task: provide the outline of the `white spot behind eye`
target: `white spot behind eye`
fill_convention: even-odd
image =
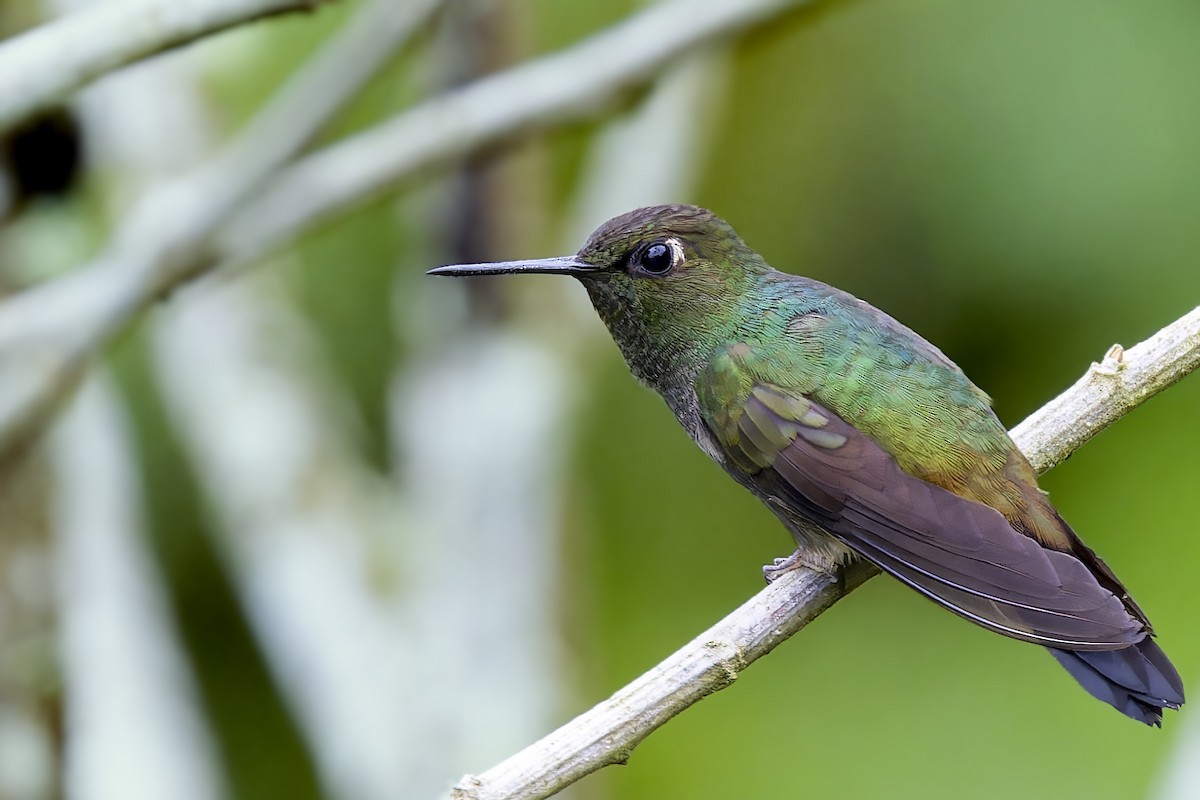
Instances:
[[[672,237],[665,240],[665,244],[670,248],[671,252],[673,266],[677,266],[684,261],[684,249],[682,243],[677,239]]]

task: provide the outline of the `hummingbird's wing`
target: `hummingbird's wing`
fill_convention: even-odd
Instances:
[[[819,525],[863,557],[940,604],[982,626],[1014,638],[1049,646],[1078,650],[1106,650],[1126,647],[1146,637],[1144,627],[1112,592],[1101,586],[1086,566],[1073,556],[1047,547],[1015,530],[997,510],[910,475],[874,440],[810,398],[753,378],[738,367],[736,358],[719,357],[696,379],[701,415],[723,449],[732,469],[742,470],[784,515]]]

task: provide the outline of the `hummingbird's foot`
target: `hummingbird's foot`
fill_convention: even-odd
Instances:
[[[772,564],[762,566],[764,578],[768,584],[773,582],[785,573],[796,569],[803,568],[817,572],[835,575],[839,574],[839,565],[836,560],[820,552],[802,549],[798,549],[787,557],[774,559]]]

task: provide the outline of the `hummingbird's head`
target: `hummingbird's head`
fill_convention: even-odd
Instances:
[[[592,233],[577,255],[526,261],[444,266],[431,270],[429,274],[463,276],[521,273],[567,274],[583,282],[595,307],[637,376],[661,390],[686,378],[743,317],[741,306],[761,276],[770,270],[760,256],[744,244],[730,225],[708,210],[691,205],[663,205],[638,209],[611,219]]]
[[[443,266],[429,271],[436,275],[467,276],[520,273],[567,274],[584,282],[598,311],[612,327],[614,316],[643,315],[677,323],[688,321],[703,322],[705,317],[732,309],[737,300],[768,267],[756,253],[746,246],[729,224],[706,209],[688,205],[662,205],[637,209],[607,221],[592,233],[576,255],[536,260]]]

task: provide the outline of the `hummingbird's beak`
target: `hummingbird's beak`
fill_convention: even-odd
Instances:
[[[452,276],[457,277],[521,273],[528,274],[556,274],[577,275],[598,272],[599,268],[580,260],[574,256],[567,256],[524,261],[495,262],[489,263],[451,265],[438,267],[430,270],[426,274]]]

